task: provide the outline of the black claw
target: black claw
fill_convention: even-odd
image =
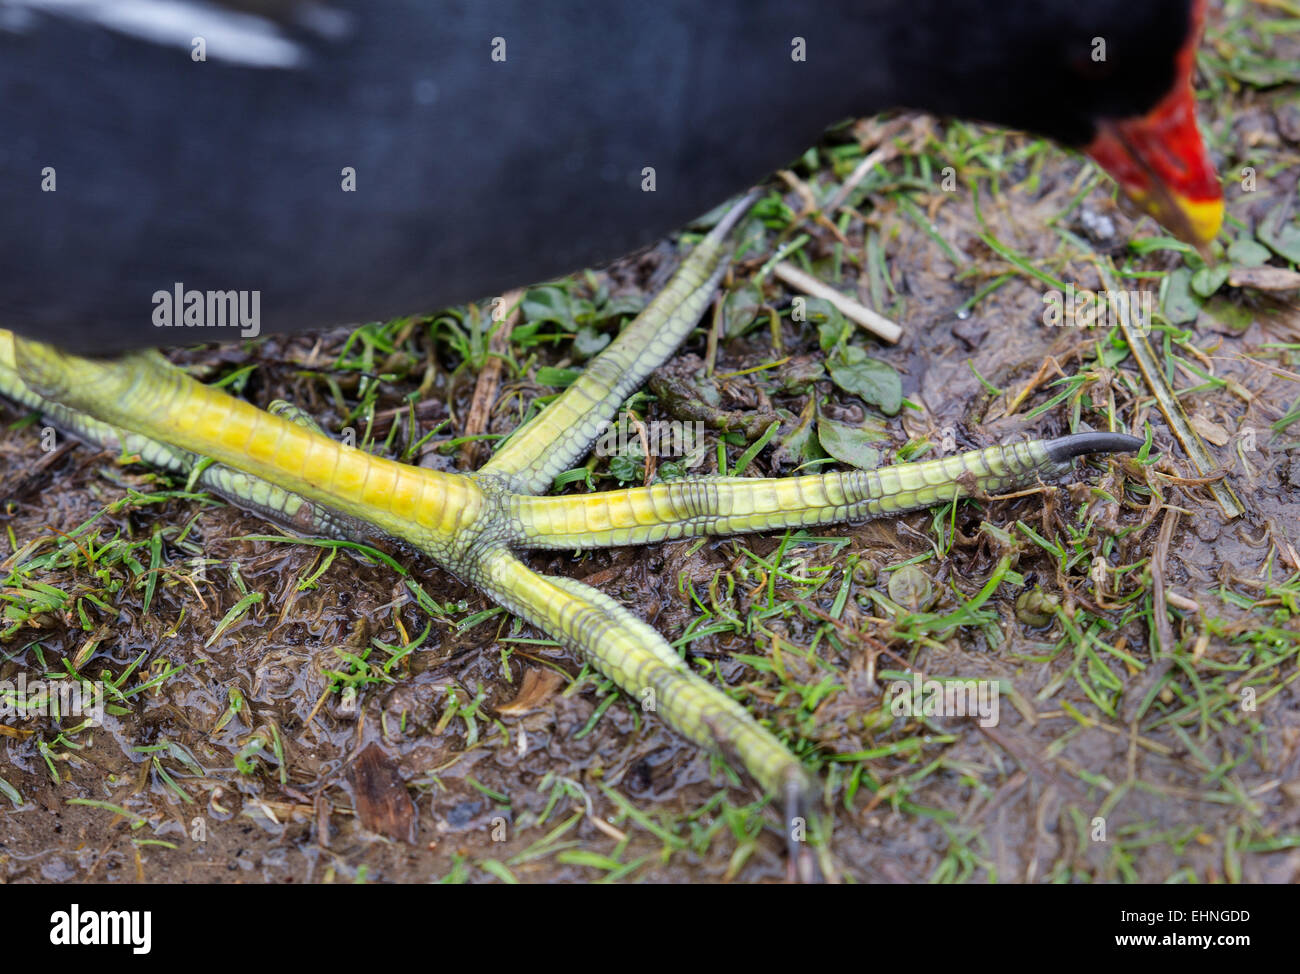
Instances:
[[[786,783],[785,798],[788,880],[793,883],[806,884],[815,884],[823,882],[824,878],[821,872],[815,851],[811,844],[816,794],[804,778],[795,777]]]
[[[1126,453],[1138,451],[1145,443],[1145,439],[1117,433],[1092,432],[1080,433],[1058,438],[1047,442],[1046,447],[1049,458],[1055,463],[1065,463],[1077,457],[1097,453]]]

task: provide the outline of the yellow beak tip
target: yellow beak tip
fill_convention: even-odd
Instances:
[[[1222,227],[1225,212],[1223,199],[1203,200],[1181,199],[1177,202],[1193,238],[1192,242],[1201,247],[1205,247],[1217,238]]]

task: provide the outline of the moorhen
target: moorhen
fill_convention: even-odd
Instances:
[[[1005,446],[880,470],[774,479],[686,479],[622,492],[536,497],[586,450],[598,425],[671,353],[709,303],[742,202],[695,249],[670,284],[568,390],[470,477],[432,472],[378,458],[198,384],[151,353],[81,359],[146,346],[236,338],[235,304],[221,329],[190,305],[187,292],[257,295],[256,329],[306,329],[434,308],[572,271],[639,246],[719,203],[800,152],[836,119],[901,105],[1026,128],[1090,153],[1138,205],[1185,239],[1202,246],[1216,235],[1223,210],[1219,188],[1196,129],[1191,79],[1201,0],[836,0],[794,4],[764,0],[662,0],[641,4],[483,0],[473,3],[124,0],[0,0],[0,324],[0,388],[88,438],[124,444],[164,465],[187,470],[197,453],[228,466],[205,471],[228,496],[312,532],[380,531],[409,541],[516,613],[580,651],[632,694],[655,693],[659,715],[689,738],[737,760],[798,813],[815,783],[782,743],[730,698],[699,678],[653,629],[608,597],[571,579],[537,575],[513,554],[516,547],[576,548],[830,523],[940,503],[975,490],[998,490],[1066,469],[1079,453],[1137,448],[1141,440],[1100,433]]]

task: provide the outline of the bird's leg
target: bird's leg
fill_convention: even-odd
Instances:
[[[696,675],[657,632],[602,593],[569,578],[540,576],[523,565],[493,535],[502,531],[488,528],[481,543],[453,560],[451,567],[498,602],[575,650],[690,740],[734,758],[771,792],[809,794],[815,786],[796,758],[737,703]],[[187,473],[197,459],[193,452],[179,450],[149,438],[161,432],[156,422],[139,422],[146,432],[127,432],[120,427],[138,404],[125,387],[127,379],[149,388],[159,385],[157,375],[143,379],[134,373],[139,365],[152,372],[153,362],[87,363],[97,371],[85,373],[76,359],[63,362],[69,374],[108,390],[121,406],[100,412],[116,424],[112,426],[36,395],[6,368],[0,344],[0,389],[19,401],[48,413],[58,423],[100,443],[118,443],[171,469]],[[214,485],[241,503],[287,487],[308,496],[315,510],[345,510],[364,522],[379,523],[382,518],[362,509],[359,503],[314,485],[310,476],[252,464],[256,474],[230,473],[246,479],[233,491],[228,483]],[[247,464],[244,454],[226,444],[228,433],[217,430],[185,442],[193,449]],[[24,346],[20,339],[18,362],[32,372],[39,361],[49,373],[61,359],[40,359],[46,346]],[[312,431],[290,424],[290,429],[277,431],[279,457],[298,455],[297,438]],[[269,434],[257,432],[245,436],[242,430],[286,421],[260,413],[255,419],[240,420],[236,444]],[[194,424],[205,425],[202,417],[212,412],[208,426],[225,421],[220,407],[206,404],[200,396]],[[385,530],[417,543],[426,532],[391,530],[385,521]],[[79,396],[63,393],[80,407]],[[382,470],[387,461],[370,457]],[[497,494],[488,480],[488,497]],[[326,440],[341,453],[346,448]],[[305,464],[283,464],[291,470]],[[261,478],[275,477],[275,485]],[[148,406],[163,408],[156,400]]]
[[[0,394],[45,416],[54,425],[79,440],[119,452],[122,456],[135,456],[150,465],[188,478],[189,487],[198,486],[301,535],[359,541],[374,540],[375,531],[364,522],[307,499],[261,479],[223,464],[210,462],[188,451],[97,420],[86,414],[39,396],[21,378],[15,369],[13,335],[0,329]],[[319,432],[319,425],[285,403],[272,403],[267,410],[287,417]]]
[[[721,754],[746,769],[772,795],[795,795],[804,809],[816,791],[815,781],[785,746],[738,703],[696,674],[658,632],[607,595],[572,578],[536,574],[504,548],[489,550],[474,567],[473,581],[497,602],[560,641],[578,649],[600,671],[631,694],[644,711],[660,714],[670,726],[692,742]]]
[[[42,344],[14,338],[14,358],[18,374],[35,395],[88,415],[101,423],[214,460],[418,546],[444,565],[455,564],[462,549],[470,543],[486,502],[484,491],[467,477],[431,471],[394,462],[336,442],[319,433],[199,383],[154,354],[140,353],[109,360],[79,359]]]
[[[274,515],[293,509],[288,525],[302,532],[351,537],[375,530],[407,541],[549,635],[574,649],[684,736],[733,760],[787,805],[789,838],[801,875],[813,860],[806,842],[817,838],[814,780],[784,745],[730,697],[695,674],[659,634],[614,601],[577,581],[535,574],[510,553],[509,547],[576,549],[821,525],[925,507],[975,493],[1003,490],[1061,472],[1080,453],[1135,449],[1142,441],[1116,434],[1089,434],[975,451],[957,456],[870,471],[771,479],[702,478],[621,491],[562,497],[532,497],[581,456],[622,401],[673,352],[706,308],[724,264],[726,235],[749,205],[747,199],[693,250],[668,286],[565,393],[516,433],[484,468],[471,476],[444,474],[392,462],[334,442],[312,427],[270,414],[196,382],[155,354],[139,354],[116,360],[85,360],[0,332],[0,389],[85,438],[113,444],[174,470],[193,471],[201,456],[227,466],[204,465],[195,476],[237,502]]]
[[[726,266],[727,237],[758,197],[751,193],[729,209],[720,222],[699,242],[665,286],[627,328],[587,366],[583,373],[550,405],[511,435],[479,472],[495,476],[513,492],[535,495],[549,489],[555,477],[583,456],[601,432],[602,424],[614,417],[619,406],[660,366],[670,358],[707,309]]]
[[[1066,472],[1075,457],[1091,453],[1132,451],[1142,447],[1143,440],[1122,434],[1082,433],[1049,441],[1037,440],[987,448],[933,460],[895,465],[874,470],[761,479],[710,477],[677,480],[645,487],[572,496],[540,497],[517,495],[510,498],[511,520],[517,533],[509,539],[518,547],[572,550],[650,543],[688,537],[719,536],[820,526],[906,512],[967,497],[1019,488]]]
[[[240,503],[271,511],[303,504],[314,520],[290,525],[307,532],[341,523],[346,536],[362,522],[409,541],[551,635],[578,650],[599,669],[689,739],[735,759],[772,793],[799,795],[802,804],[814,791],[812,779],[786,748],[735,701],[693,673],[658,633],[607,597],[573,580],[537,576],[509,554],[503,540],[514,533],[503,516],[508,486],[548,485],[555,472],[570,464],[599,432],[599,425],[652,370],[667,359],[707,306],[724,265],[726,234],[749,205],[747,200],[695,249],[666,289],[601,357],[601,366],[549,407],[476,477],[478,482],[395,464],[340,446],[314,430],[290,423],[196,383],[152,353],[111,361],[81,360],[37,343],[11,339],[0,355],[0,389],[86,439],[121,445],[173,470],[188,471],[201,455],[240,467],[207,484]],[[546,437],[559,431],[560,446],[550,450]],[[210,466],[203,473],[210,475],[227,468]]]
[[[503,605],[590,660],[594,666],[690,740],[735,760],[771,793],[800,796],[801,807],[810,808],[816,784],[797,759],[738,703],[694,673],[658,633],[606,596],[572,579],[544,577],[531,571],[506,550],[506,539],[515,534],[509,520],[509,496],[492,475],[475,484],[464,478],[404,467],[339,445],[314,432],[202,386],[151,354],[112,361],[79,360],[42,345],[17,339],[14,362],[31,383],[9,393],[29,404],[52,411],[88,437],[126,437],[146,455],[160,456],[175,469],[198,453],[245,468],[258,493],[270,489],[289,491],[326,510],[343,512],[414,544]],[[336,472],[355,455],[381,475],[394,493],[419,494],[400,477],[431,475],[425,495],[441,490],[440,502],[459,491],[477,506],[457,533],[444,530],[436,507],[426,515],[414,510],[403,524],[401,507],[376,505],[367,489],[375,478],[364,470],[342,477]],[[185,444],[189,451],[176,450],[152,441],[157,438]],[[97,421],[74,413],[68,408],[95,411]]]

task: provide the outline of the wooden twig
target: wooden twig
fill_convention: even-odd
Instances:
[[[833,305],[847,317],[887,342],[896,343],[902,335],[902,329],[895,323],[855,300],[846,296],[789,263],[782,260],[772,268],[774,275],[790,286],[811,296],[825,300]]]
[[[486,431],[488,418],[500,386],[505,354],[508,348],[510,333],[519,316],[518,306],[523,296],[523,291],[515,288],[501,297],[501,306],[510,310],[505,320],[498,322],[489,344],[489,356],[477,379],[462,435],[468,437],[478,436]],[[461,465],[471,469],[477,467],[480,443],[473,441],[462,444],[461,449]]]

